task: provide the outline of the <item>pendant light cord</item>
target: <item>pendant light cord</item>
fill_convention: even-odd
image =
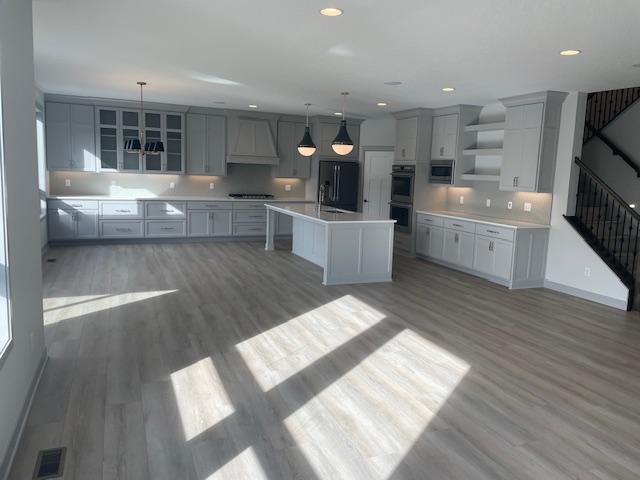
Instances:
[[[346,96],[349,95],[349,92],[342,92],[341,94],[343,98],[342,107],[342,120],[345,120],[346,116],[345,115],[346,100]]]
[[[305,104],[306,108],[306,125],[308,128],[309,124],[309,107],[312,105],[309,103],[307,103]]]

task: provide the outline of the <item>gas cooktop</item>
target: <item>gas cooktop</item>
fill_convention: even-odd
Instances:
[[[228,195],[233,198],[244,199],[273,199],[274,197],[273,195],[269,194],[257,194],[237,193],[233,193]]]

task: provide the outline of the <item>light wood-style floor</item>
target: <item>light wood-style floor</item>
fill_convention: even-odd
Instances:
[[[291,479],[572,479],[640,479],[640,317],[635,313],[629,314],[545,290],[514,291],[422,261],[397,256],[394,283],[322,288],[320,269],[282,250],[266,253],[261,243],[217,243],[207,244],[91,246],[53,249],[46,255],[58,261],[45,264],[44,302],[47,344],[50,356],[12,472],[11,480],[31,479],[37,450],[61,445],[69,447],[64,479],[90,480]]]

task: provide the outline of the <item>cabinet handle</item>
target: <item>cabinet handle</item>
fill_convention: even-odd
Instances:
[[[406,155],[406,149],[404,148],[403,147],[401,151],[401,155],[404,159]]]
[[[489,233],[496,234],[500,234],[500,232],[492,230],[487,229],[486,231]]]
[[[429,236],[430,234],[430,230],[428,227],[426,230],[426,235]]]
[[[161,227],[161,230],[166,231],[174,231],[176,230],[175,227]]]
[[[84,205],[80,204],[70,204],[70,206],[75,207],[81,207]]]
[[[456,233],[454,237],[454,242],[457,243],[459,242],[459,234]]]
[[[131,228],[116,228],[116,231],[121,232],[130,232],[132,231]]]
[[[494,249],[494,243],[495,242],[491,241],[489,243],[489,250],[491,253]]]
[[[116,212],[119,213],[131,213],[131,210],[119,209],[117,209]]]
[[[249,215],[248,218],[262,219],[264,217],[261,215]]]
[[[164,213],[170,213],[174,211],[170,209],[169,209],[162,209],[161,211]]]
[[[453,223],[452,225],[455,227],[458,227],[463,228],[464,226],[460,224]]]
[[[444,156],[444,147],[440,147],[440,156]]]

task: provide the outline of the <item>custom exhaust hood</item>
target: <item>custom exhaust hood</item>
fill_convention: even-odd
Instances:
[[[228,148],[227,163],[234,164],[277,165],[281,162],[278,156],[275,138],[278,116],[269,114],[249,114],[245,112],[233,113],[228,116]]]

